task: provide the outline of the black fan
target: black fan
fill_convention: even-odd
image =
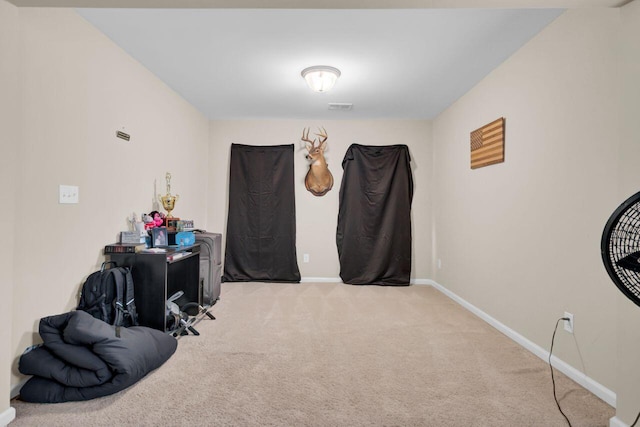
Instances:
[[[601,253],[604,265],[609,275],[618,288],[632,301],[640,307],[640,191],[629,198],[616,209],[607,222],[604,229],[601,242]]]

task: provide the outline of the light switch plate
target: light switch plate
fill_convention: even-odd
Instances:
[[[79,186],[61,185],[59,187],[59,204],[75,204],[79,203]]]

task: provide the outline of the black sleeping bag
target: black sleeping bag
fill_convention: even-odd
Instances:
[[[21,399],[28,402],[49,403],[87,400],[116,393],[130,386],[150,372],[163,364],[175,352],[177,345],[175,338],[158,330],[140,326],[121,328],[120,337],[116,336],[115,327],[95,318],[83,311],[73,311],[68,313],[42,318],[39,325],[39,332],[44,343],[20,356],[19,367],[20,372],[27,375],[33,375],[20,390]]]

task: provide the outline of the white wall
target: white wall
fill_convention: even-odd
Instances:
[[[16,194],[15,177],[18,172],[17,152],[20,140],[19,114],[21,107],[18,85],[19,74],[18,35],[18,9],[4,0],[0,0],[0,59],[0,122],[0,137],[2,153],[0,157],[0,181],[3,186],[3,205],[2,209],[3,227],[3,243],[0,258],[0,311],[7,318],[11,319],[12,313],[14,239],[16,234],[15,221]],[[12,416],[9,407],[10,373],[9,368],[13,354],[11,347],[5,344],[0,347],[0,380],[0,426]],[[0,339],[3,343],[11,343],[11,327],[1,328]]]
[[[296,144],[295,159],[297,246],[298,264],[303,278],[339,278],[340,269],[335,240],[339,202],[339,192],[342,175],[341,162],[348,147],[353,143],[372,145],[406,144],[412,157],[412,168],[414,176],[414,197],[412,206],[413,222],[413,258],[412,279],[426,279],[430,277],[431,251],[431,210],[430,206],[431,158],[430,123],[426,121],[404,120],[378,120],[364,121],[338,120],[321,122],[298,120],[271,120],[267,121],[211,121],[210,172],[211,191],[208,196],[209,204],[209,216],[207,222],[211,231],[226,233],[226,220],[228,193],[228,169],[231,144],[267,145]],[[305,190],[304,178],[308,169],[308,163],[304,157],[304,145],[300,145],[302,129],[309,126],[314,133],[320,125],[328,131],[328,150],[325,154],[334,178],[334,188],[324,196],[318,198]],[[307,252],[310,256],[310,263],[303,263],[303,256]]]
[[[200,225],[205,225],[206,213],[208,137],[208,120],[148,71],[70,9],[21,8],[19,14],[21,71],[20,96],[24,107],[21,116],[21,138],[18,155],[21,160],[10,183],[17,188],[16,234],[11,353],[14,385],[21,379],[17,372],[17,360],[24,348],[38,341],[37,322],[42,317],[67,311],[77,305],[77,295],[83,280],[101,265],[103,245],[116,241],[118,231],[127,229],[127,215],[152,211],[156,193],[165,193],[165,172],[172,172],[172,193],[181,195],[173,214],[193,219]],[[58,205],[58,184],[79,185],[81,202],[76,205]],[[125,142],[115,137],[116,130],[123,130],[131,135],[131,142]]]
[[[605,222],[620,199],[617,190],[617,151],[619,110],[617,68],[620,17],[617,9],[568,10],[435,120],[433,126],[435,173],[435,199],[436,259],[442,259],[442,269],[436,271],[436,281],[541,347],[548,349],[556,320],[566,311],[574,313],[575,331],[573,336],[563,332],[558,333],[554,354],[609,389],[616,390],[617,331],[616,316],[618,292],[607,276],[600,257],[600,238]],[[506,118],[506,163],[473,170],[469,166],[469,132],[501,116]]]

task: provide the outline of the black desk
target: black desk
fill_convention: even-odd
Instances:
[[[200,267],[200,244],[177,249],[169,248],[166,253],[149,253],[148,252],[108,254],[109,260],[114,261],[120,266],[127,266],[131,268],[135,291],[135,302],[138,314],[139,325],[149,327],[169,332],[166,327],[166,301],[168,297],[179,291],[183,291],[184,295],[179,302],[197,302],[201,304],[199,271]]]

